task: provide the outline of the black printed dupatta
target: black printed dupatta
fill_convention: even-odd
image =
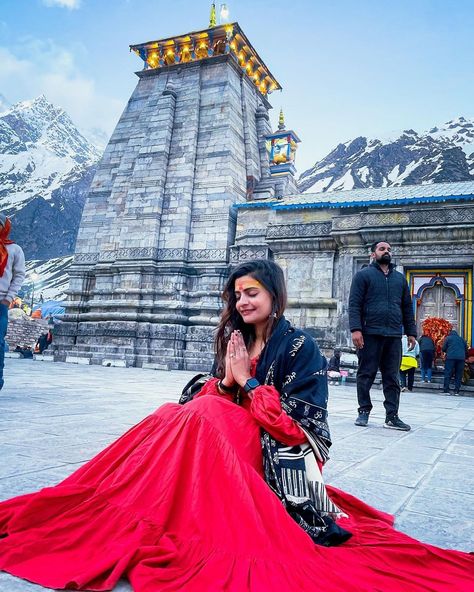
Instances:
[[[331,442],[327,419],[327,407],[328,391],[326,371],[327,362],[312,337],[303,331],[294,328],[283,316],[277,324],[259,359],[256,370],[256,377],[261,384],[274,386],[280,394],[283,410],[298,423],[305,433],[309,443],[295,446],[287,446],[275,440],[269,433],[262,429],[261,436],[265,478],[268,485],[280,499],[291,516],[316,543],[327,546],[338,545],[349,539],[352,534],[337,526],[333,518],[344,514],[329,498],[316,459],[325,462],[328,458],[328,452]],[[180,400],[181,405],[190,401],[215,372],[215,363],[211,374],[198,374],[184,388]]]
[[[277,441],[267,431],[262,431],[262,443],[265,477],[268,484],[280,499],[292,517],[318,544],[337,545],[347,540],[352,535],[335,524],[333,518],[344,514],[328,497],[316,459],[325,462],[328,458],[328,452],[331,442],[327,418],[328,389],[326,371],[327,361],[310,335],[293,327],[283,316],[279,321],[261,355],[257,365],[256,377],[261,384],[274,386],[280,394],[283,410],[298,423],[307,436],[309,444],[289,447]]]

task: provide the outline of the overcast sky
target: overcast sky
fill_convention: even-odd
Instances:
[[[276,127],[279,109],[283,106],[287,126],[295,130],[302,140],[297,157],[298,173],[302,172],[338,144],[360,135],[378,136],[395,130],[412,128],[420,132],[458,116],[473,117],[474,75],[474,0],[250,0],[229,0],[230,20],[238,22],[284,90],[271,95],[273,127]],[[197,0],[0,0],[0,91],[11,103],[45,94],[50,101],[66,110],[81,128],[100,127],[110,135],[137,81],[134,72],[141,68],[141,60],[129,53],[128,45],[208,27],[210,1]]]

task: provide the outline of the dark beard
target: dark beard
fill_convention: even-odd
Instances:
[[[389,264],[391,261],[391,256],[388,254],[383,254],[378,261],[383,264]]]

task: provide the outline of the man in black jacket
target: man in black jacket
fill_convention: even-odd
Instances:
[[[446,337],[442,346],[442,351],[446,354],[444,376],[444,393],[442,394],[449,395],[450,393],[449,388],[451,377],[454,371],[455,377],[455,382],[454,395],[459,395],[463,373],[468,352],[467,342],[454,330],[451,330],[448,336]]]
[[[370,390],[379,367],[382,377],[386,418],[384,427],[408,432],[412,428],[399,419],[398,414],[400,393],[399,376],[402,349],[401,344],[402,334],[406,334],[410,351],[414,346],[416,339],[416,327],[408,284],[403,275],[395,270],[395,266],[391,263],[391,247],[389,243],[381,241],[371,245],[371,264],[357,273],[353,278],[349,300],[349,320],[353,343],[358,351],[359,364],[357,374],[358,416],[354,424],[366,427],[372,406],[370,395]]]

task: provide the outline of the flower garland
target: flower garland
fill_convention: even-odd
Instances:
[[[442,352],[441,348],[444,340],[451,330],[453,325],[445,319],[436,317],[429,317],[422,322],[423,333],[428,335],[434,342],[436,350],[436,357],[440,357]]]

